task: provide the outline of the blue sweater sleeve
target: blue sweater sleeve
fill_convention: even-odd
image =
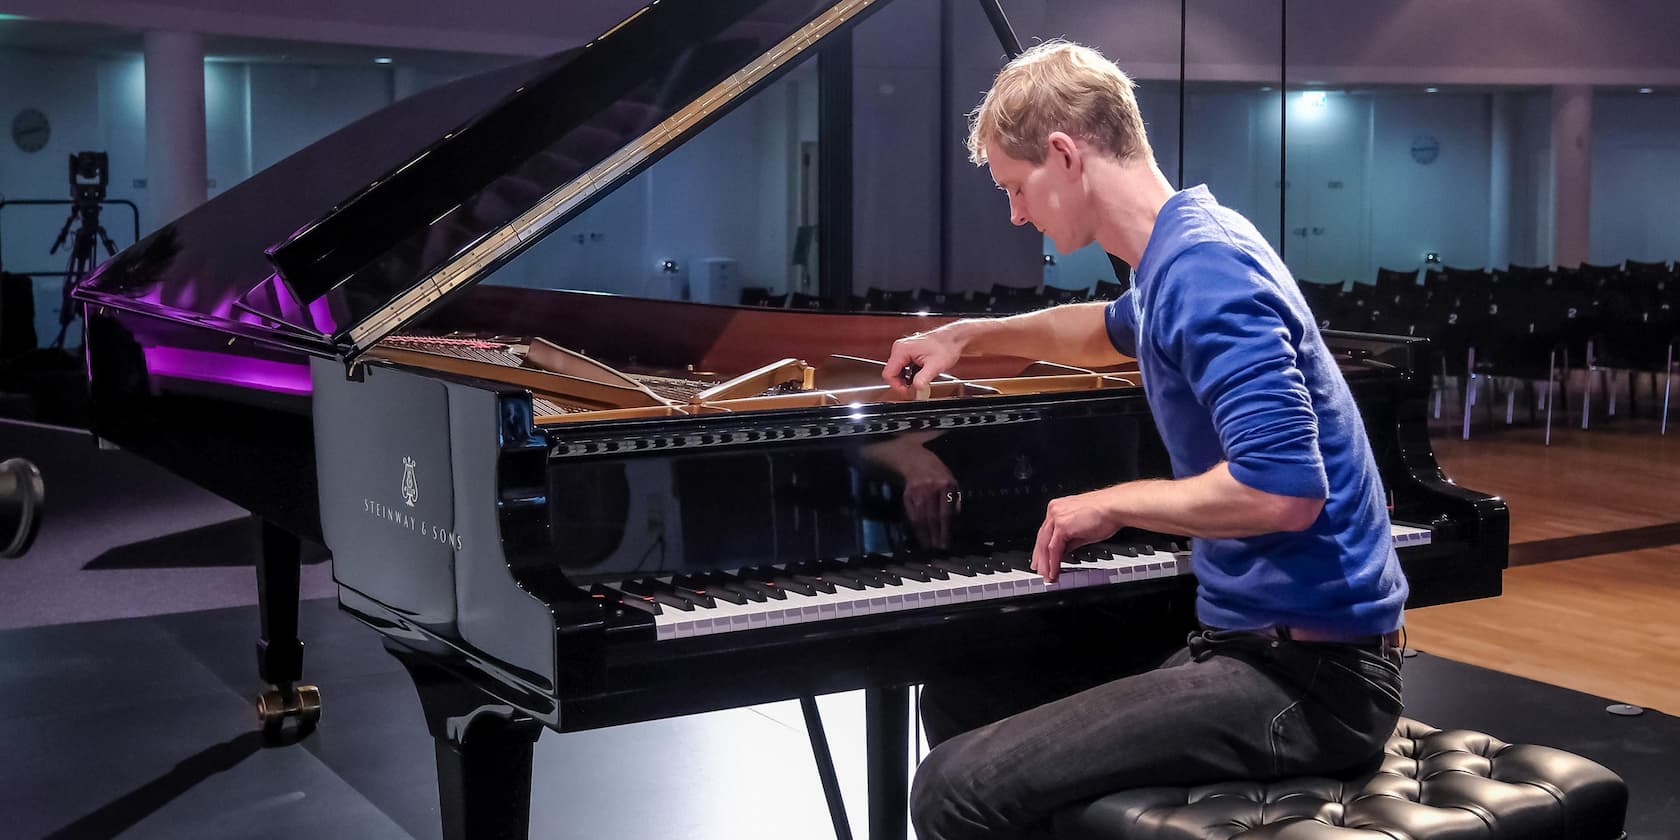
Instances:
[[[1137,321],[1135,303],[1135,288],[1127,290],[1117,299],[1109,303],[1105,313],[1105,323],[1109,339],[1116,349],[1124,355],[1136,358],[1136,343]]]
[[[1198,402],[1210,412],[1232,476],[1245,485],[1273,494],[1312,498],[1328,498],[1328,482],[1318,439],[1318,421],[1297,356],[1306,328],[1276,288],[1240,251],[1229,245],[1209,243],[1192,247],[1174,261],[1163,280],[1154,311],[1160,344],[1185,377]]]

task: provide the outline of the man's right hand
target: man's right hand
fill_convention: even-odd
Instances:
[[[883,379],[897,393],[905,397],[913,397],[918,394],[925,394],[937,377],[951,369],[962,356],[965,343],[958,337],[959,333],[951,328],[954,324],[925,333],[914,334],[896,341],[883,371]],[[913,377],[906,381],[906,369],[913,369]]]

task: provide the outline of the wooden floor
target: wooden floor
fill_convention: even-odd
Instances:
[[[1513,564],[1504,577],[1504,596],[1494,599],[1413,610],[1406,617],[1412,646],[1438,655],[1680,715],[1680,427],[1661,437],[1655,421],[1620,419],[1585,431],[1554,425],[1550,447],[1543,444],[1543,430],[1528,428],[1473,429],[1470,442],[1459,441],[1456,427],[1443,426],[1435,433],[1436,456],[1449,476],[1462,486],[1503,496],[1510,507]]]

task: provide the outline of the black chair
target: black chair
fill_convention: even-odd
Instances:
[[[1622,265],[1603,265],[1584,263],[1578,269],[1580,281],[1592,288],[1601,288],[1618,282],[1624,275]]]
[[[1415,335],[1426,310],[1428,289],[1417,282],[1417,272],[1379,268],[1377,279],[1370,292],[1366,330],[1391,335],[1408,336]]]
[[[1017,287],[994,283],[987,302],[986,311],[1001,314],[1011,314],[1029,311],[1037,308],[1041,302],[1038,286]]]
[[[1310,310],[1313,314],[1321,329],[1342,328],[1337,322],[1343,295],[1340,284],[1320,283],[1297,277],[1297,284]]]
[[[770,289],[766,287],[742,287],[739,302],[741,306],[753,306],[760,307],[767,306],[770,295]]]
[[[1616,773],[1584,757],[1548,747],[1505,743],[1487,734],[1463,730],[1441,730],[1402,717],[1379,760],[1335,777],[1235,781],[1190,787],[1158,786],[1126,790],[1064,809],[1053,816],[1053,829],[1057,840],[1161,840],[1170,838],[1259,837],[1299,840],[1352,840],[1356,838],[1477,838],[1493,840],[1623,840],[1629,796],[1627,785]]]
[[[1376,297],[1375,286],[1371,284],[1355,283],[1349,285],[1339,298],[1329,326],[1333,329],[1355,331],[1368,331],[1371,326],[1371,314],[1373,302]]]
[[[1549,445],[1557,389],[1562,391],[1567,410],[1567,372],[1572,369],[1571,341],[1581,335],[1581,324],[1590,310],[1593,299],[1555,274],[1524,273],[1508,276],[1492,293],[1471,337],[1468,357],[1462,437],[1468,440],[1473,406],[1478,400],[1479,378],[1485,378],[1492,384],[1497,377],[1526,381],[1532,396],[1534,382],[1545,380],[1546,441]],[[1506,423],[1513,422],[1515,388],[1507,392]],[[1590,415],[1590,371],[1588,392],[1583,399],[1583,422]],[[1529,417],[1534,420],[1533,400]]]
[[[1630,412],[1638,414],[1636,377],[1639,372],[1649,373],[1652,393],[1657,390],[1657,373],[1663,373],[1663,403],[1659,433],[1665,434],[1671,381],[1675,363],[1676,340],[1680,333],[1680,317],[1675,304],[1672,286],[1661,278],[1649,278],[1642,270],[1639,276],[1630,272],[1625,280],[1607,285],[1598,291],[1596,308],[1599,320],[1590,342],[1594,360],[1600,368],[1625,371]],[[1608,414],[1615,415],[1616,397],[1612,378],[1607,396]]]
[[[871,287],[866,290],[864,308],[868,311],[897,312],[908,312],[912,310],[916,294],[910,290],[888,290]]]
[[[1098,280],[1095,284],[1092,294],[1092,300],[1116,300],[1130,287],[1129,281],[1112,282],[1104,280]]]
[[[911,311],[937,313],[960,313],[969,311],[970,303],[968,294],[963,292],[938,292],[926,289],[919,289],[914,294]]]
[[[1056,287],[1045,286],[1041,295],[1043,303],[1050,305],[1059,305],[1071,303],[1083,302],[1089,299],[1088,289],[1068,289]]]
[[[825,308],[822,296],[799,293],[792,293],[787,303],[788,308],[792,309],[813,310],[820,310]]]

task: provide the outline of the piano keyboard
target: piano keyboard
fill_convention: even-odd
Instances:
[[[1021,549],[986,555],[903,558],[883,555],[644,579],[595,585],[592,595],[651,615],[659,641],[1070,590],[1079,588],[1172,577],[1190,573],[1190,552],[1143,545],[1100,543],[1078,549],[1065,561],[1055,584],[1030,571],[1030,553]],[[1432,533],[1426,528],[1396,524],[1391,527],[1396,548],[1429,544]]]

